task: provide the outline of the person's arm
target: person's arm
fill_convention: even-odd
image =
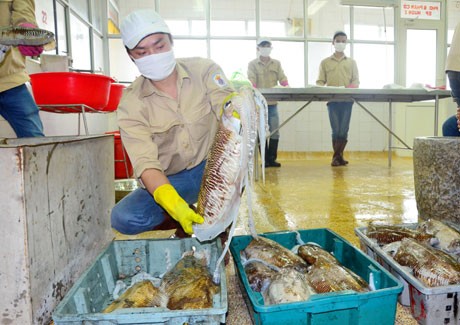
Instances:
[[[327,81],[327,79],[324,67],[324,63],[322,61],[319,67],[319,70],[318,77],[316,81],[316,85],[321,86],[322,86],[326,85]]]
[[[351,81],[347,88],[358,88],[359,86],[359,75],[357,66],[356,61],[353,60],[352,67],[352,72]]]
[[[248,70],[247,72],[248,78],[252,85],[256,88],[257,86],[257,77],[255,67],[253,63],[251,61],[248,65]]]
[[[280,63],[279,67],[278,80],[281,86],[285,87],[289,86],[288,80],[286,75]]]
[[[209,100],[216,117],[219,118],[221,114],[223,105],[227,97],[234,92],[233,88],[219,65],[213,62],[209,67],[204,75],[204,81],[206,89],[206,95]],[[220,77],[222,82],[216,82],[216,76]]]

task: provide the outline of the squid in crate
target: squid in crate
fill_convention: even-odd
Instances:
[[[239,92],[233,95],[228,102],[224,104],[223,112],[220,123],[208,156],[198,198],[197,213],[204,217],[204,223],[193,225],[195,236],[201,241],[207,241],[213,239],[223,232],[230,226],[229,236],[223,251],[216,264],[216,268],[213,274],[214,283],[220,283],[220,277],[219,266],[228,250],[234,231],[241,201],[243,190],[247,195],[250,232],[257,237],[252,216],[251,201],[252,186],[254,179],[254,162],[258,138],[260,139],[262,162],[264,162],[265,144],[264,140],[268,131],[268,107],[264,97],[257,89],[248,86],[240,88]]]

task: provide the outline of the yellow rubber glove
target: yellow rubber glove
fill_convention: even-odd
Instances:
[[[171,184],[165,184],[160,186],[154,191],[153,195],[156,202],[167,211],[170,216],[181,224],[182,227],[187,234],[193,234],[192,223],[198,223],[200,224],[204,222],[204,218],[192,210],[184,199],[180,197],[180,196],[175,189]]]

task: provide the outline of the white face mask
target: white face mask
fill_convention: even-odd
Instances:
[[[346,43],[336,42],[338,43],[334,43],[335,50],[338,52],[342,52],[344,51],[346,47]]]
[[[272,49],[273,48],[267,47],[263,47],[259,48],[259,56],[269,57],[271,53]]]
[[[176,66],[176,62],[173,50],[162,53],[157,54],[153,54],[137,59],[133,59],[141,74],[151,80],[158,81],[166,79],[172,72]]]

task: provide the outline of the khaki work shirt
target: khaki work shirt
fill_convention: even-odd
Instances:
[[[25,68],[25,58],[19,51],[18,46],[12,46],[7,52],[2,62],[0,62],[0,92],[8,90],[21,85],[30,80]],[[36,25],[35,10],[34,0],[0,0],[0,27],[17,26],[22,23],[27,22],[32,23]]]
[[[202,162],[206,158],[216,132],[224,99],[233,91],[221,68],[211,60],[202,58],[181,58],[176,60],[176,67],[178,74],[178,98],[174,99],[154,87],[149,79],[142,76],[138,77],[124,92],[117,111],[118,121],[123,144],[127,150],[137,178],[147,169],[157,169],[168,175],[175,174],[183,170],[193,168]]]
[[[460,23],[458,23],[454,32],[453,39],[452,37],[451,45],[448,56],[447,55],[446,66],[446,71],[455,71],[460,72]]]
[[[248,78],[255,87],[260,88],[271,88],[277,86],[279,81],[280,82],[288,81],[283,69],[282,69],[280,61],[271,58],[268,62],[264,63],[264,62],[258,58],[251,61],[248,65],[248,73],[247,71]],[[273,105],[277,103],[276,101],[274,102],[268,102],[269,105]]]
[[[322,86],[346,87],[352,84],[358,86],[359,84],[359,77],[357,65],[355,61],[351,58],[345,56],[339,59],[338,59],[333,55],[321,61],[319,69],[319,74],[317,79],[316,84]]]

